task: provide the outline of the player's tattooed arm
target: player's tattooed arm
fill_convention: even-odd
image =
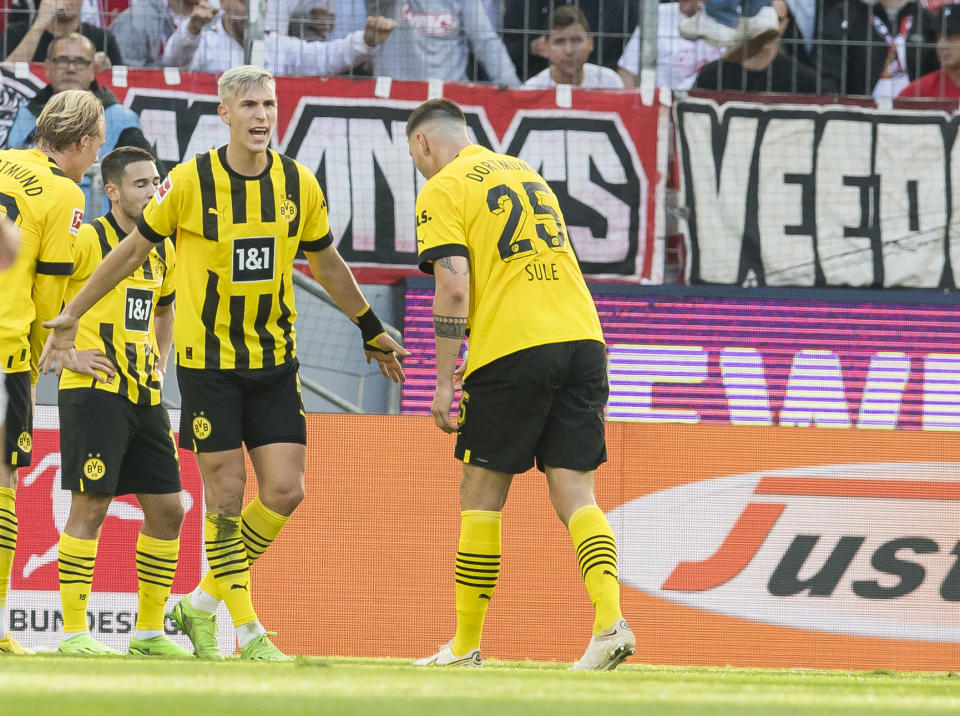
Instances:
[[[461,339],[465,332],[467,321],[466,317],[450,316],[443,316],[434,314],[434,323],[435,335],[440,338],[444,338]]]
[[[441,257],[434,262],[434,269],[439,268],[447,271],[455,275],[459,273],[451,257]],[[469,265],[467,262],[466,267],[463,271],[464,275],[469,275]]]

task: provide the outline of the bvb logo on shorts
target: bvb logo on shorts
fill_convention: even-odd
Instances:
[[[19,435],[17,443],[19,450],[25,453],[30,453],[32,450],[32,441],[30,433],[25,431]]]
[[[296,204],[292,201],[288,199],[284,199],[279,205],[279,216],[281,220],[291,222],[295,220],[298,212]]]
[[[194,436],[199,440],[203,440],[209,437],[212,431],[212,426],[209,420],[201,414],[194,417],[192,425]]]
[[[82,471],[85,478],[92,481],[100,480],[105,475],[106,469],[105,463],[99,459],[99,453],[97,457],[91,455],[84,463],[82,467]]]
[[[469,394],[464,389],[461,394],[461,398],[458,406],[457,421],[457,426],[462,426],[465,421],[467,404],[469,400]]]

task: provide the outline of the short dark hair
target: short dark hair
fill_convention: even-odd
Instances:
[[[77,41],[81,42],[91,55],[95,55],[96,49],[92,41],[87,37],[78,32],[73,32],[66,35],[56,37],[50,41],[47,50],[46,60],[51,60],[54,56],[56,51],[56,47],[60,42],[69,41]]]
[[[466,121],[465,115],[457,104],[447,98],[436,98],[427,101],[418,106],[409,116],[406,129],[406,135],[408,139],[420,125],[432,119],[442,117],[456,121],[465,125]]]
[[[562,5],[557,7],[550,19],[549,30],[562,29],[579,23],[588,34],[590,31],[590,27],[586,17],[580,7],[572,5]]]
[[[101,175],[104,184],[113,184],[118,186],[122,183],[123,173],[128,165],[136,162],[145,161],[156,162],[155,158],[143,148],[131,146],[123,146],[114,149],[104,156],[101,162]]]

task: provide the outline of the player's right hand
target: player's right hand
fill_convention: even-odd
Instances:
[[[78,328],[78,319],[63,311],[60,315],[42,324],[45,328],[52,329],[46,341],[39,359],[39,367],[43,374],[47,374],[54,363],[61,364],[64,354],[75,349],[74,343]]]

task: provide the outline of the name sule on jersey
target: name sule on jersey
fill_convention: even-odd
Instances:
[[[560,274],[557,266],[554,262],[545,263],[538,258],[536,258],[524,266],[524,271],[527,276],[527,281],[560,281]]]

